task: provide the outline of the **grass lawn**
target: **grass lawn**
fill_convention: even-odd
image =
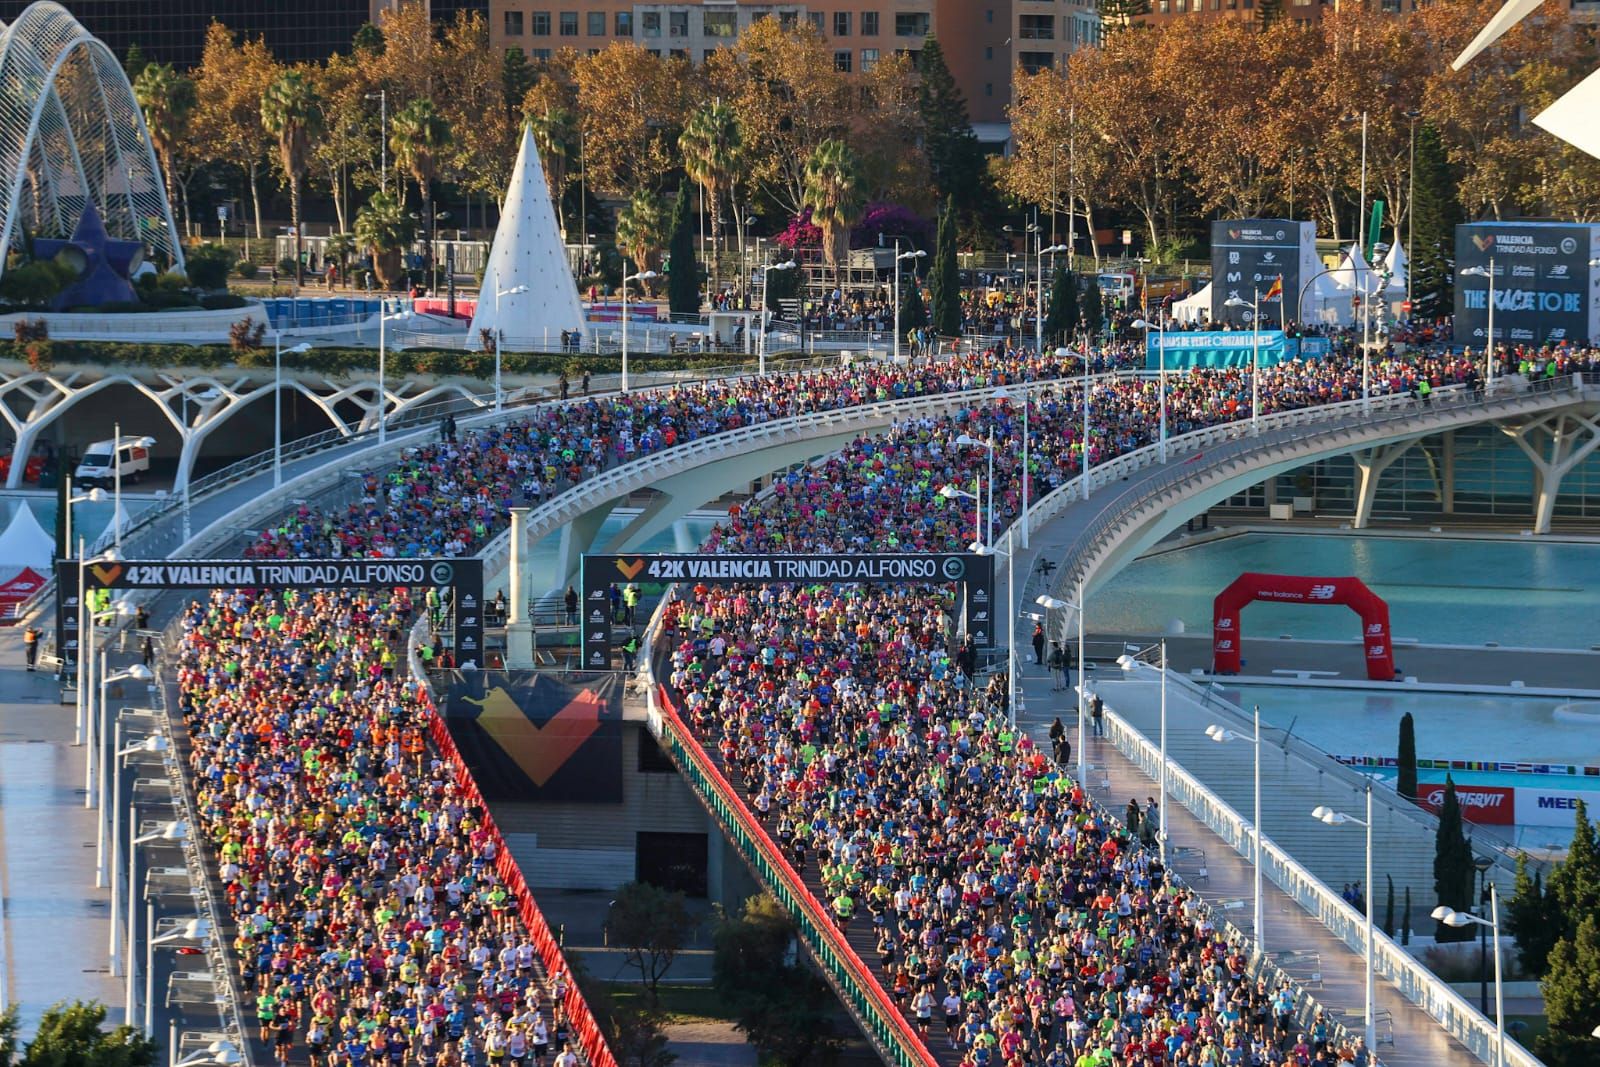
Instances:
[[[676,1019],[690,1020],[701,1019],[733,1021],[734,1015],[709,984],[699,985],[674,985],[664,984],[659,987],[661,1008]],[[607,990],[618,1003],[642,1006],[646,1000],[644,987],[637,983],[607,983]]]

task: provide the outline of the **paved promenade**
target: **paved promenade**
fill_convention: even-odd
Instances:
[[[1320,988],[1313,984],[1313,995],[1358,1033],[1363,1027],[1364,971],[1361,959],[1269,881],[1265,885],[1264,917],[1269,954],[1277,955],[1287,949],[1319,955]],[[1252,866],[1186,809],[1170,803],[1167,815],[1170,846],[1203,850],[1209,878],[1198,878],[1199,856],[1190,855],[1175,860],[1174,868],[1212,904],[1243,903],[1226,911],[1232,923],[1251,932]],[[1465,1048],[1449,1038],[1433,1019],[1406,1000],[1396,988],[1380,979],[1376,988],[1378,1009],[1386,1024],[1379,1027],[1379,1059],[1394,1067],[1452,1067],[1479,1063]],[[1143,801],[1157,792],[1157,784],[1125,758],[1109,740],[1089,740],[1090,789],[1097,801],[1119,816],[1130,797]],[[1024,669],[1025,724],[1031,736],[1047,747],[1049,723],[1059,713],[1075,741],[1075,694],[1051,692],[1048,678],[1036,668]],[[1313,972],[1310,955],[1285,964],[1284,969],[1302,981]],[[1206,743],[1219,750],[1234,748],[1248,758],[1249,746]],[[1108,697],[1108,701],[1121,713],[1124,704]],[[1393,1045],[1385,1044],[1392,1027]],[[1109,777],[1109,790],[1099,784]]]

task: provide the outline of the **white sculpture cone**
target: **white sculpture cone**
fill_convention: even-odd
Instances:
[[[562,331],[584,332],[584,317],[530,126],[524,126],[520,148],[487,262],[480,295],[471,323],[470,344],[480,346],[481,330],[499,328],[502,350],[558,350]],[[525,286],[525,292],[507,292]]]

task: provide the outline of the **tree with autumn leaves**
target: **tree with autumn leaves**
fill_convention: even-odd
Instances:
[[[1392,239],[1404,241],[1411,222],[1412,146],[1416,136],[1418,246],[1459,217],[1538,215],[1584,219],[1600,218],[1600,165],[1525,121],[1592,68],[1593,47],[1565,11],[1544,12],[1526,21],[1458,73],[1448,63],[1477,32],[1485,16],[1476,4],[1447,0],[1397,18],[1363,5],[1347,5],[1306,26],[1287,20],[1186,19],[1109,34],[1102,48],[1075,51],[1066,68],[1019,76],[1011,117],[1017,150],[1001,171],[1002,188],[1017,200],[1092,219],[1114,212],[1137,218],[1159,256],[1211,218],[1277,214],[1315,219],[1322,234],[1346,241],[1353,236],[1360,197],[1361,115],[1367,117],[1367,203],[1382,199]],[[1456,204],[1439,204],[1442,191]]]

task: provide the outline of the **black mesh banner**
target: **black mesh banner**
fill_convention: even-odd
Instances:
[[[547,672],[488,670],[446,672],[444,688],[446,725],[487,801],[622,803],[622,693],[620,676],[612,673],[551,674]]]

